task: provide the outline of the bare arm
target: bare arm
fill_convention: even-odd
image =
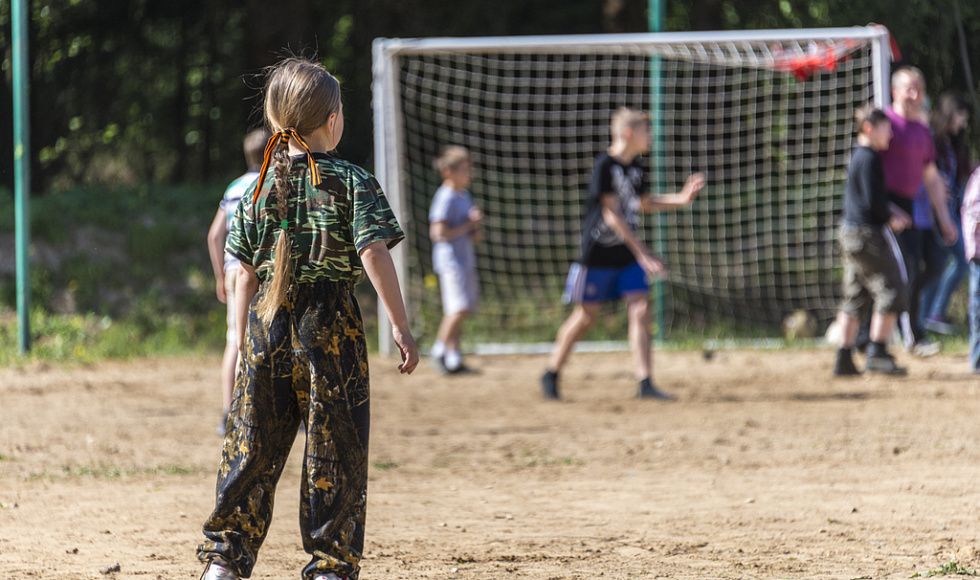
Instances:
[[[207,242],[211,264],[216,284],[215,289],[218,300],[222,303],[226,303],[227,298],[225,294],[224,267],[224,246],[227,233],[226,216],[225,211],[219,208],[217,211],[208,231]]]
[[[475,238],[480,235],[480,227],[483,217],[482,213],[478,208],[472,207],[468,216],[468,221],[458,226],[452,228],[448,226],[446,221],[441,221],[433,222],[430,226],[430,239],[434,242],[448,242],[463,236],[471,236]]]
[[[647,213],[657,211],[671,210],[690,205],[704,186],[706,182],[704,175],[700,173],[696,173],[689,176],[685,184],[680,192],[669,194],[665,194],[647,195],[642,198],[642,210]]]
[[[236,289],[235,312],[239,349],[243,348],[248,317],[249,306],[259,287],[259,281],[252,266],[241,263],[236,278]]]
[[[893,203],[889,203],[888,207],[890,214],[890,218],[888,224],[891,229],[896,232],[900,232],[911,227],[912,227],[912,220],[909,214]]]
[[[923,180],[943,238],[947,245],[955,243],[958,237],[958,232],[952,221],[947,204],[947,195],[946,186],[935,163],[931,163],[924,169]]]
[[[402,361],[398,368],[402,374],[412,374],[419,361],[418,350],[410,330],[395,268],[386,244],[382,240],[369,245],[359,253],[366,273],[377,292],[380,300],[391,323],[393,337],[399,349]]]
[[[453,228],[449,227],[445,221],[430,223],[430,239],[434,242],[448,242],[463,236],[470,235],[474,232],[476,225],[472,222],[466,222]]]
[[[663,262],[652,256],[645,246],[640,242],[621,213],[618,204],[618,197],[612,193],[601,196],[603,222],[619,236],[644,270],[651,275],[661,275],[664,270]]]

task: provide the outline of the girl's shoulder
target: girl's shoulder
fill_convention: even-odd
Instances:
[[[349,186],[356,187],[365,182],[373,181],[374,177],[372,173],[361,167],[349,161],[331,155],[317,156],[317,163],[323,178],[330,176],[340,180]]]

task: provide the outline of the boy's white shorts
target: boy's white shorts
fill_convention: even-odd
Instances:
[[[476,309],[479,297],[479,284],[475,269],[466,270],[458,268],[448,268],[438,274],[444,315],[450,315],[465,311],[472,312]]]
[[[238,271],[238,267],[231,267],[225,270],[224,284],[226,293],[226,321],[227,325],[226,340],[226,344],[237,344],[238,339],[237,328],[237,319],[235,309],[235,302],[236,280]]]

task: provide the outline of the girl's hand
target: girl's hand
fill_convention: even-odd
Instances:
[[[215,292],[216,290],[216,296],[220,303],[225,304],[227,303],[227,298],[224,277],[219,277],[221,278],[216,279]]]
[[[478,224],[482,222],[483,218],[483,213],[476,207],[474,207],[469,210],[468,217],[469,221],[474,224]]]
[[[415,369],[419,362],[419,355],[417,346],[413,337],[408,329],[403,330],[393,326],[392,331],[394,340],[399,349],[402,363],[397,366],[401,374],[411,374]]]

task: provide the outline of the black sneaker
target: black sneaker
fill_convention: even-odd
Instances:
[[[903,367],[898,366],[893,356],[887,353],[869,355],[866,360],[866,371],[872,373],[897,376],[903,376],[907,375],[907,369]]]
[[[433,356],[430,360],[433,367],[439,373],[444,375],[449,374],[449,370],[446,366],[444,356]]]
[[[861,373],[854,364],[851,352],[850,350],[840,349],[838,351],[837,358],[833,372],[833,376],[840,377],[859,376]]]
[[[559,400],[560,398],[558,390],[558,372],[548,370],[541,376],[541,383],[542,393],[546,400]]]
[[[649,378],[641,380],[639,384],[638,398],[643,399],[654,399],[658,400],[671,401],[676,399],[675,396],[660,390],[655,386]]]
[[[445,373],[451,375],[471,375],[480,374],[480,371],[471,367],[469,367],[463,363],[460,363],[460,365],[454,368],[445,367]]]

